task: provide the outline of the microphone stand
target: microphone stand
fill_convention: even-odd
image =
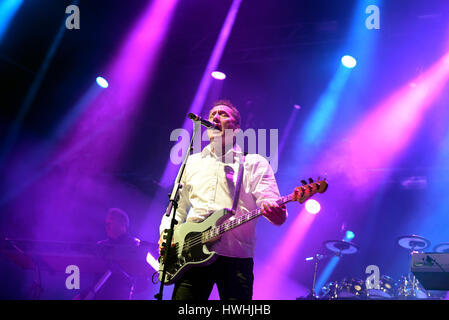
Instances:
[[[173,237],[174,227],[177,223],[175,218],[178,205],[180,190],[182,189],[183,185],[180,183],[184,172],[188,157],[193,150],[193,146],[194,138],[200,126],[199,120],[194,120],[193,133],[190,142],[189,147],[184,157],[183,162],[179,170],[175,181],[173,187],[172,191],[169,195],[170,199],[165,215],[168,217],[171,213],[171,220],[170,227],[168,230],[166,240],[164,244],[165,250],[163,258],[163,261],[167,261],[168,253],[171,249],[171,244]],[[162,278],[159,292],[154,296],[158,300],[162,300],[163,294],[163,290],[166,274],[167,265],[164,263],[162,274]]]
[[[312,291],[312,298],[314,299],[318,298],[317,297],[315,289],[317,273],[317,271],[319,260],[319,256],[317,253],[315,256],[314,272],[313,276]]]

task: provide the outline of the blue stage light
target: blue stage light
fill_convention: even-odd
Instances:
[[[346,55],[342,57],[341,61],[344,66],[351,69],[355,67],[357,63],[356,59],[353,57],[349,55]]]
[[[0,0],[0,39],[1,41],[10,23],[23,1],[24,0]]]
[[[349,240],[347,241],[354,239],[355,235],[354,232],[350,231],[352,230],[347,230],[345,235],[345,239]]]

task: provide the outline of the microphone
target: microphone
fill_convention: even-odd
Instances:
[[[189,113],[188,116],[188,118],[192,119],[194,121],[199,121],[201,125],[205,126],[205,127],[210,129],[221,130],[220,127],[211,122],[204,119],[200,117],[199,116],[192,113]]]

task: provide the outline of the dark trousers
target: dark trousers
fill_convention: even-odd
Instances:
[[[210,266],[194,267],[185,272],[175,284],[172,300],[208,300],[214,284],[216,284],[219,294],[221,300],[251,300],[253,292],[253,283],[254,279],[253,272],[253,258],[235,258],[220,256]]]

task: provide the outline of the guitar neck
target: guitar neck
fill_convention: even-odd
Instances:
[[[210,241],[219,237],[223,234],[237,227],[258,217],[263,214],[262,210],[263,209],[259,208],[257,209],[242,215],[238,216],[239,217],[234,216],[218,226],[213,227],[208,230],[203,232],[202,237],[202,242],[205,243]],[[280,198],[275,202],[279,205],[286,204],[286,203],[294,201],[293,197],[293,193],[291,194]]]

